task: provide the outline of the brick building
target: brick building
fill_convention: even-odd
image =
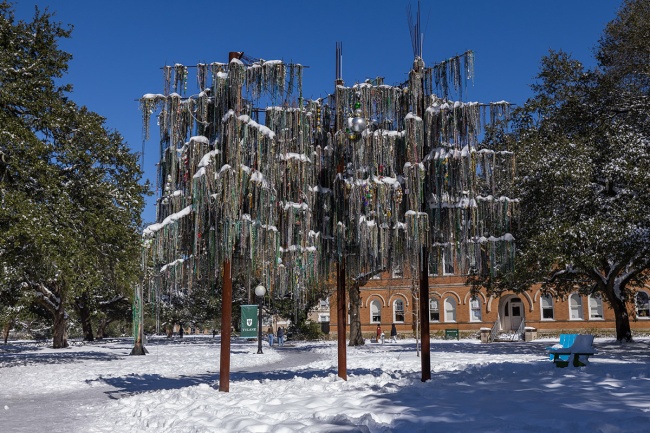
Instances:
[[[537,334],[555,334],[569,331],[608,334],[615,332],[615,320],[613,310],[599,297],[582,295],[575,293],[563,300],[545,296],[536,287],[522,294],[506,293],[499,297],[488,296],[482,293],[473,299],[463,276],[431,276],[429,282],[429,323],[432,337],[443,336],[446,330],[459,330],[461,336],[479,335],[481,330],[494,329],[496,333],[514,335],[526,328],[534,328]],[[412,280],[395,275],[385,274],[378,278],[372,279],[361,289],[361,301],[360,316],[363,334],[368,338],[374,336],[378,324],[387,335],[393,322],[398,331],[401,335],[414,335],[418,321],[417,316],[419,310],[417,296],[418,288],[412,289]],[[650,287],[639,288],[634,307],[630,314],[632,332],[650,331]],[[333,295],[329,301],[330,334],[337,334],[337,316],[336,299]]]

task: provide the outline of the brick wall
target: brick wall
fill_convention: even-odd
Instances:
[[[446,329],[459,329],[465,333],[478,332],[481,328],[492,327],[499,317],[502,326],[515,326],[518,320],[517,312],[524,318],[526,326],[536,328],[539,333],[557,333],[561,331],[600,330],[612,332],[615,328],[614,312],[602,300],[600,311],[596,308],[590,309],[590,303],[587,296],[579,296],[573,303],[568,300],[551,299],[552,309],[547,309],[547,316],[543,317],[541,294],[538,286],[522,294],[505,293],[499,298],[480,294],[474,304],[475,309],[480,311],[480,321],[472,312],[470,287],[465,284],[465,278],[456,276],[430,277],[429,284],[429,297],[438,301],[439,313],[439,321],[429,322],[432,335],[441,334]],[[378,324],[387,336],[390,332],[391,324],[395,323],[399,334],[413,335],[416,329],[418,305],[417,296],[419,289],[416,280],[415,293],[412,289],[412,280],[403,278],[392,278],[389,274],[385,274],[379,279],[371,279],[365,286],[361,287],[361,303],[360,315],[363,335],[374,336]],[[337,322],[336,295],[330,297],[330,334],[337,334]],[[641,318],[631,321],[632,330],[650,332],[650,318]],[[394,305],[396,300],[401,300],[404,308],[404,321],[396,321],[394,315]],[[379,303],[381,319],[379,323],[371,319],[371,306],[373,302]],[[455,304],[455,318],[446,312]],[[597,317],[601,313],[603,318]],[[650,290],[644,290],[650,294]]]

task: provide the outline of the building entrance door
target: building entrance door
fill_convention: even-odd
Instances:
[[[523,303],[519,298],[514,297],[509,299],[508,299],[504,305],[502,328],[503,331],[514,331],[518,330],[523,318],[524,314]]]

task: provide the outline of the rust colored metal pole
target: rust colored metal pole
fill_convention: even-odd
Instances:
[[[225,260],[223,264],[223,282],[222,305],[221,332],[220,352],[219,391],[224,392],[229,392],[230,360],[230,347],[231,333],[232,311],[232,288],[231,265],[229,260]]]
[[[421,250],[422,261],[421,265],[420,284],[420,292],[419,296],[420,304],[419,306],[420,310],[421,344],[421,360],[422,380],[423,382],[431,379],[430,352],[430,338],[429,315],[429,306],[428,261],[428,251],[426,246],[423,246]]]
[[[345,260],[346,248],[345,244],[337,265],[337,328],[338,376],[344,380],[347,380],[346,350],[346,333],[347,311],[345,280],[346,271],[345,268]],[[343,119],[341,117],[340,103],[336,86],[344,85],[341,75],[342,65],[342,42],[336,42],[336,75],[334,95],[336,99],[335,104],[335,131],[341,131]],[[338,156],[339,158],[337,169],[337,178],[339,182],[339,200],[337,204],[337,214],[339,222],[343,220],[345,213],[345,188],[344,173],[345,165],[343,149],[337,147]]]
[[[229,62],[233,60],[234,59],[241,59],[244,53],[242,52],[229,52]]]
[[[346,350],[346,325],[347,309],[346,302],[345,279],[345,257],[342,257],[337,265],[337,326],[338,348],[338,376],[347,381]]]
[[[431,379],[430,346],[429,306],[429,251],[426,244],[421,247],[420,288],[419,300],[420,300],[419,310],[421,334],[421,381],[424,382]],[[424,71],[420,71],[422,75],[421,87],[423,92],[419,106],[420,110],[420,116],[424,116],[425,111],[426,99],[424,92],[425,87],[424,78]],[[421,211],[425,213],[427,212],[428,185],[429,185],[428,179],[425,178],[424,185],[424,199],[421,204]],[[419,4],[418,6],[418,23],[419,21]]]

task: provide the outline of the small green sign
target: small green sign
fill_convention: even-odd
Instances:
[[[241,338],[257,338],[258,334],[258,305],[241,305]]]

